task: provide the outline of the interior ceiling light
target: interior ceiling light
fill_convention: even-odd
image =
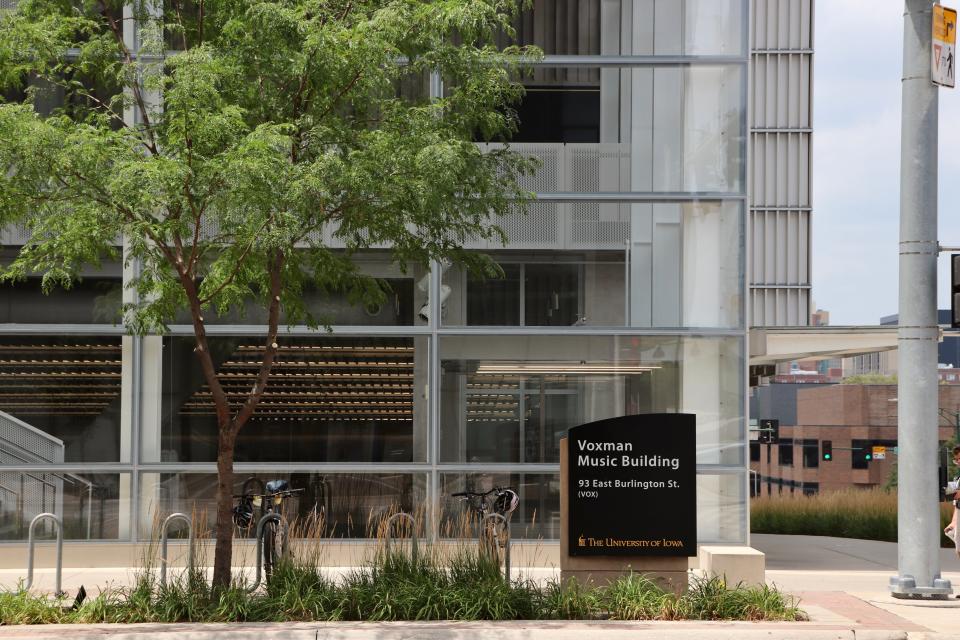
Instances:
[[[641,374],[661,367],[657,365],[649,365],[638,363],[620,363],[576,361],[556,361],[552,362],[508,362],[478,365],[477,374],[513,373],[528,374],[624,374]]]

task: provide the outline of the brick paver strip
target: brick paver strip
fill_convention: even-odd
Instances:
[[[841,591],[810,591],[792,593],[800,599],[799,605],[801,609],[807,604],[816,605],[846,618],[859,627],[866,629],[895,629],[907,631],[931,631],[929,629],[896,615],[849,594]]]

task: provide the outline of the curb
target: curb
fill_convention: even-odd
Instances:
[[[174,624],[96,625],[45,625],[0,627],[0,640],[70,638],[74,640],[89,638],[108,638],[112,640],[145,640],[149,638],[168,640],[413,640],[582,640],[585,635],[600,635],[606,640],[633,640],[639,638],[676,640],[701,640],[705,638],[732,640],[946,640],[952,636],[891,630],[859,629],[810,623],[688,622],[636,622],[628,621],[564,622],[448,622],[433,622],[300,623]]]

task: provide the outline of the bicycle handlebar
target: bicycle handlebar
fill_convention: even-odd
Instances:
[[[502,491],[511,490],[509,487],[504,488],[502,487],[496,487],[484,493],[470,492],[458,492],[449,494],[452,497],[485,497],[493,493]]]
[[[305,491],[305,488],[298,488],[296,489],[288,489],[273,493],[256,494],[252,493],[238,495],[234,493],[233,498],[251,498],[256,497],[267,498],[277,496],[281,496],[285,497],[295,493]]]

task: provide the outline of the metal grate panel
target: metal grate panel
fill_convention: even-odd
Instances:
[[[508,248],[553,248],[559,246],[558,219],[560,206],[554,203],[543,203],[533,202],[528,205],[526,215],[518,213],[505,216],[499,221],[499,225],[504,231],[509,239]]]
[[[48,463],[60,463],[64,461],[64,446],[63,441],[57,439],[5,412],[0,411],[0,464],[7,464],[27,462]]]
[[[628,205],[589,203],[574,203],[569,206],[569,234],[566,248],[611,249],[624,249],[630,235],[630,218]]]

